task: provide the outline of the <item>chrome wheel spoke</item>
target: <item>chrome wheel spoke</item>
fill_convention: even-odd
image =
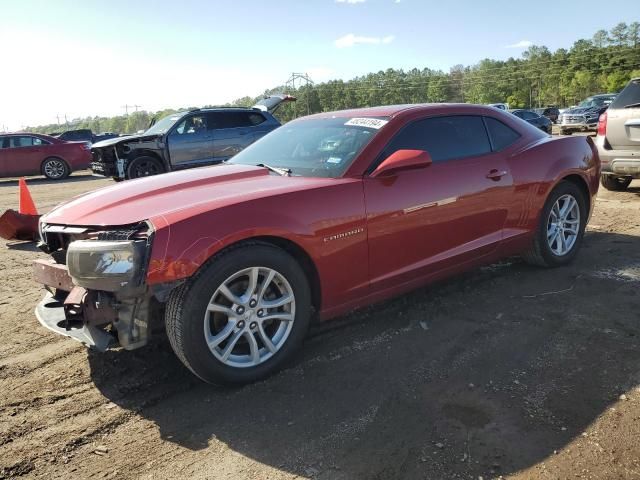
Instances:
[[[210,312],[214,312],[223,313],[227,315],[229,317],[233,317],[235,316],[235,312],[230,308],[226,306],[218,304],[219,303],[210,303],[206,309]]]
[[[236,345],[238,341],[244,334],[242,330],[235,332],[229,341],[227,345],[222,353],[221,358],[223,362],[226,362],[231,354]]]
[[[250,352],[251,362],[256,366],[260,361],[260,357],[259,348],[256,340],[252,332],[245,332],[244,336],[247,340],[250,348]]]
[[[288,312],[273,312],[261,318],[261,321],[275,320],[279,320],[289,322],[294,320],[294,315]]]
[[[265,346],[271,353],[275,353],[277,350],[273,343],[264,330],[262,323],[258,323],[258,332],[260,336],[260,338],[262,342]]]
[[[266,308],[268,309],[281,307],[287,305],[293,301],[293,297],[289,295],[284,295],[279,298],[274,300],[261,301],[260,305],[262,308]]]
[[[245,294],[243,295],[243,299],[248,302],[249,300],[255,292],[257,285],[259,273],[259,268],[255,267],[250,269],[248,277],[249,277],[249,282]]]
[[[265,278],[263,282],[259,293],[257,299],[258,297],[258,302],[261,302],[268,287],[271,283],[275,277],[276,272],[272,270],[270,270],[268,274]]]
[[[234,330],[235,324],[234,322],[228,322],[226,326],[216,335],[207,340],[211,349],[216,347],[225,340],[232,334]]]
[[[219,292],[227,298],[227,299],[236,304],[241,304],[243,303],[241,298],[231,292],[228,287],[224,284],[219,287]]]

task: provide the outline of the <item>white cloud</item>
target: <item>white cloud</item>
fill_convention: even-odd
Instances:
[[[510,45],[508,45],[504,48],[527,48],[533,45],[533,42],[532,42],[528,40],[522,40],[518,42]]]
[[[334,43],[337,48],[343,48],[352,47],[356,45],[363,44],[375,45],[384,44],[389,44],[396,38],[392,35],[381,37],[376,37],[360,36],[350,33],[346,35],[337,39]]]
[[[364,3],[367,1],[365,0],[335,0],[336,3],[342,3],[353,4]]]

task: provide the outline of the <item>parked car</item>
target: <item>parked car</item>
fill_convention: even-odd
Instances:
[[[604,113],[600,116],[595,143],[602,161],[602,173],[601,182],[604,187],[609,190],[619,191],[627,189],[633,178],[640,178],[640,77],[631,80],[615,99]]]
[[[488,104],[488,107],[489,106],[500,109],[501,110],[508,111],[509,109],[509,104],[507,103],[494,103],[492,104]]]
[[[312,319],[325,320],[499,258],[521,253],[530,264],[553,267],[567,264],[577,255],[598,188],[601,165],[591,137],[553,137],[505,112],[487,106],[434,104],[384,107],[324,113],[291,121],[239,153],[225,164],[126,182],[79,196],[41,218],[42,247],[53,259],[35,261],[36,280],[57,290],[47,293],[35,312],[45,327],[102,351],[115,344],[131,350],[147,344],[151,330],[165,331],[179,359],[198,377],[209,382],[249,382],[267,376],[284,364],[301,344]]]
[[[99,134],[94,134],[91,129],[79,129],[75,130],[69,130],[59,134],[53,135],[60,139],[67,141],[82,141],[90,144],[105,140],[112,138],[118,137],[119,135],[115,133],[111,132],[106,132]]]
[[[551,120],[530,110],[518,109],[516,110],[512,110],[511,113],[546,133],[551,134],[552,132],[552,125]]]
[[[81,142],[67,142],[47,135],[27,133],[17,133],[15,134],[0,134],[0,177],[11,177],[27,175],[43,175],[52,180],[59,180],[67,177],[71,172],[88,168],[91,158],[89,146]]]
[[[272,114],[282,103],[296,100],[288,95],[275,95],[267,97],[251,108],[208,108],[176,113],[165,117],[157,122],[142,134],[116,138],[96,143],[92,147],[93,159],[91,166],[93,174],[111,177],[118,181],[159,174],[175,170],[214,164],[227,160],[266,134],[280,126],[279,122]]]
[[[558,119],[559,119],[560,113],[559,109],[556,107],[547,107],[542,109],[542,111],[540,115],[548,118],[553,123],[557,123]]]
[[[569,135],[576,131],[596,131],[599,117],[608,107],[616,97],[616,93],[603,94],[595,95],[584,100],[578,106],[564,110],[560,117],[560,134],[565,135]]]

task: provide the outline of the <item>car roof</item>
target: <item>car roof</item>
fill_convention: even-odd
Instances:
[[[200,111],[205,112],[219,111],[230,112],[238,111],[239,112],[261,112],[257,109],[246,107],[205,107],[207,108],[202,108],[191,110],[184,113],[191,113]]]
[[[427,104],[406,104],[382,106],[353,109],[320,113],[300,118],[312,119],[321,118],[344,117],[394,117],[398,115],[409,111],[413,112],[420,111],[427,113],[430,111],[439,111],[443,109],[452,110],[462,110],[478,114],[487,113],[493,113],[500,110],[490,106],[476,104],[454,103],[429,103]]]
[[[45,134],[29,132],[16,132],[6,133],[0,132],[0,135],[5,136],[23,136],[28,135],[32,136],[50,138],[54,138],[49,135]]]

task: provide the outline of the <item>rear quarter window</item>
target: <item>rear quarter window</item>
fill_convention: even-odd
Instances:
[[[628,105],[640,103],[640,79],[632,80],[617,96],[611,104],[610,108],[616,109],[620,108],[624,108]]]
[[[502,122],[492,117],[485,117],[486,126],[492,141],[494,151],[500,151],[508,147],[514,143],[520,138],[520,134]]]

